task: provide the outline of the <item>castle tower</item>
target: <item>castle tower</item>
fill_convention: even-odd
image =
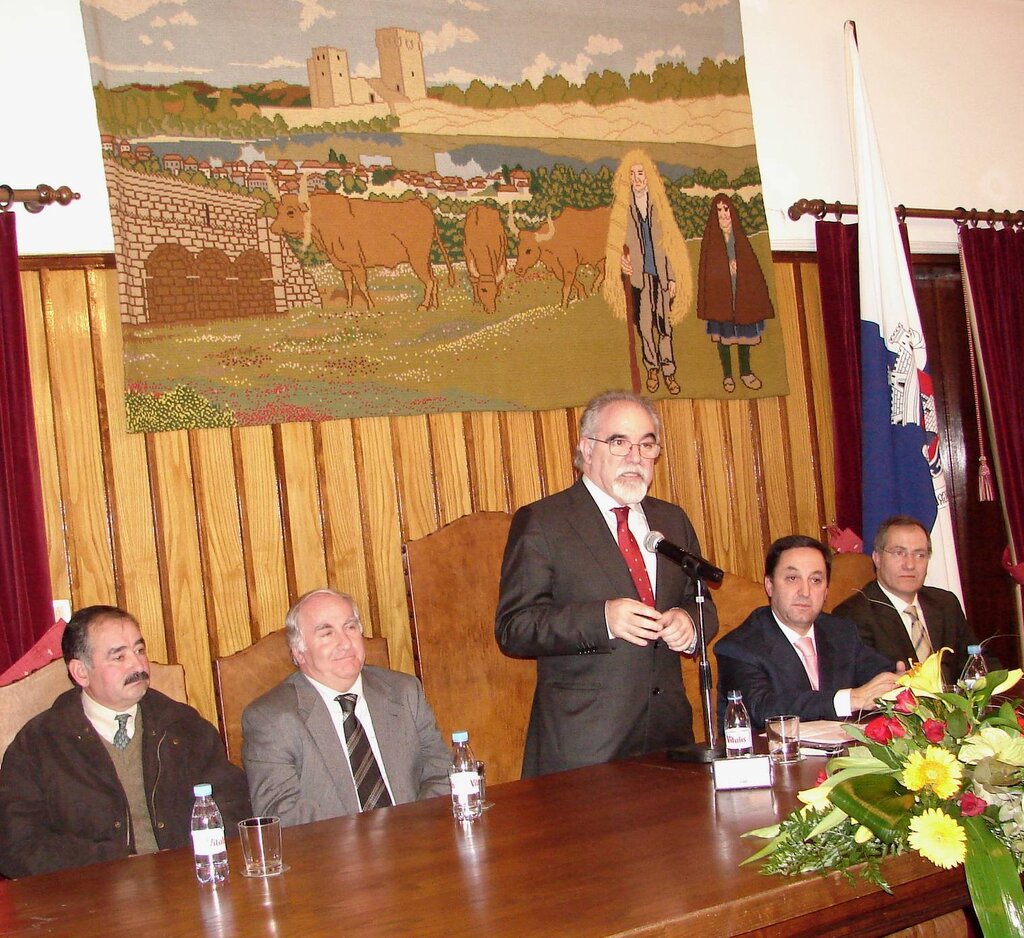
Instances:
[[[422,40],[419,32],[392,27],[376,30],[376,43],[379,57],[380,75],[382,83],[389,93],[403,95],[410,100],[426,99],[426,87],[423,60]]]
[[[312,108],[334,107],[353,103],[352,98],[347,52],[333,47],[315,47],[306,62],[310,93],[311,104]]]

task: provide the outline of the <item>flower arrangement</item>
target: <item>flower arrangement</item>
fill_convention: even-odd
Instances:
[[[994,671],[962,693],[944,693],[941,674],[943,649],[901,676],[896,689],[879,700],[881,712],[864,726],[845,725],[846,732],[861,744],[827,763],[815,788],[798,793],[804,806],[776,825],[747,833],[771,841],[744,863],[762,862],[762,872],[792,874],[839,870],[852,879],[851,867],[862,863],[861,876],[889,892],[881,867],[883,857],[913,850],[940,868],[950,869],[963,864],[972,901],[986,938],[1021,935],[1024,918],[1024,896],[1019,875],[1024,869],[1024,718],[1019,701],[999,703],[993,699],[1019,682],[1022,670]]]

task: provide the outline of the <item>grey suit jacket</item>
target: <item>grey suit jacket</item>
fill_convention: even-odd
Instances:
[[[259,815],[279,815],[284,827],[359,812],[359,806],[346,754],[322,697],[300,671],[295,673],[248,706],[243,713],[243,757],[254,810]],[[397,804],[449,793],[447,770],[450,757],[418,679],[403,673],[365,665],[362,671],[363,689],[384,766]]]
[[[862,639],[886,658],[906,662],[917,657],[905,625],[903,616],[892,604],[875,579],[834,609],[834,613],[851,619],[857,623]],[[953,684],[959,677],[967,660],[966,647],[977,642],[974,633],[967,622],[958,598],[954,593],[939,588],[923,586],[917,595],[919,601],[934,652],[945,646],[953,650],[943,658],[944,680]]]
[[[504,556],[495,634],[502,652],[514,657],[536,658],[538,678],[524,754],[523,777],[605,762],[692,741],[692,713],[682,685],[679,655],[659,641],[643,648],[608,636],[604,610],[606,599],[639,597],[612,533],[582,480],[570,488],[520,509],[513,518]],[[656,603],[659,611],[681,606],[697,621],[694,585],[680,567],[659,556],[657,562]],[[641,504],[651,527],[685,549],[699,553],[699,542],[685,513],[675,505],[648,497]],[[705,603],[705,627],[708,640],[718,631],[717,613],[709,596]]]

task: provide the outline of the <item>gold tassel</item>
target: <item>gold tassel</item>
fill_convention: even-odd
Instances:
[[[985,455],[983,454],[979,456],[979,501],[995,501],[992,474]]]

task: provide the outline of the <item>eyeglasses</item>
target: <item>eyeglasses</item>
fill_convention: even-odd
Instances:
[[[887,553],[897,559],[902,560],[906,559],[908,556],[919,562],[926,560],[930,557],[931,551],[922,549],[910,550],[903,547],[897,547],[895,548],[882,548],[883,552]]]
[[[593,441],[607,444],[610,454],[617,457],[624,457],[629,455],[635,446],[642,458],[655,459],[661,454],[661,444],[654,441],[645,441],[638,443],[632,443],[623,437],[614,437],[610,439],[602,439],[591,437],[585,437]]]

